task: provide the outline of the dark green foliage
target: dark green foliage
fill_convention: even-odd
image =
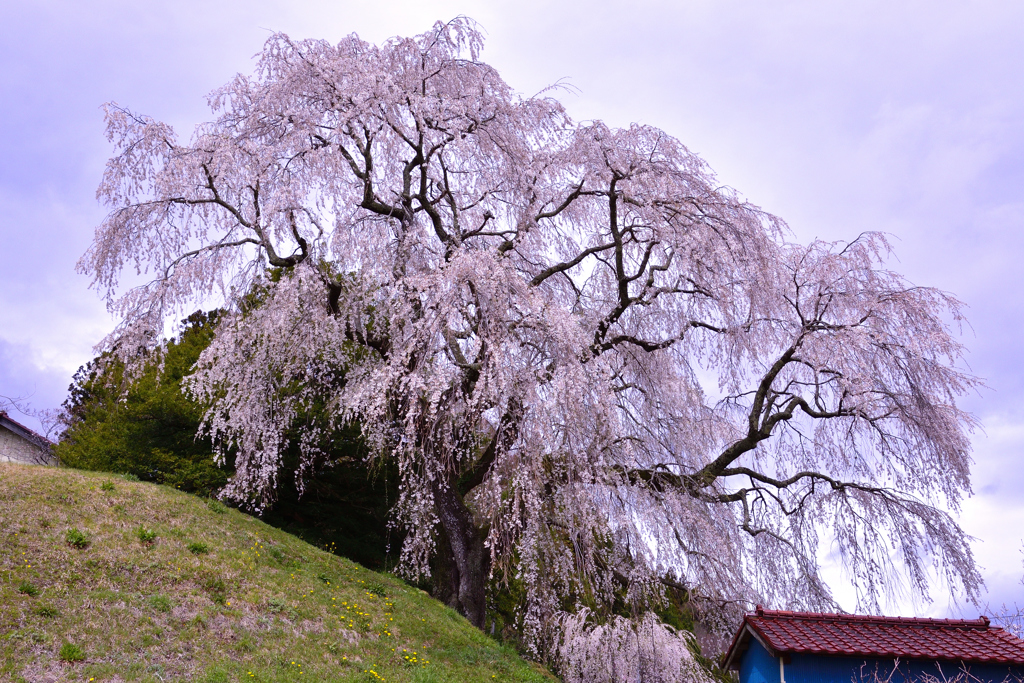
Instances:
[[[67,544],[79,549],[85,549],[90,543],[89,538],[77,528],[70,528],[66,533],[65,540]]]
[[[197,555],[209,553],[209,547],[207,544],[200,542],[192,542],[187,545],[187,549],[192,553]]]
[[[59,615],[59,611],[54,607],[47,605],[39,605],[32,611],[38,616],[46,618],[53,618]]]
[[[141,525],[136,530],[136,535],[141,544],[150,545],[154,543],[157,536],[156,532]]]
[[[156,356],[134,382],[125,377],[123,365],[108,357],[97,358],[77,371],[64,407],[69,425],[56,449],[57,454],[65,465],[78,468],[122,473],[189,491],[207,493],[224,485],[229,473],[215,465],[209,440],[195,438],[204,409],[181,392],[181,383],[212,338],[219,314],[198,312],[186,319],[183,332],[165,345],[162,373]]]
[[[108,492],[114,492],[116,489],[115,485],[110,481],[106,481],[101,484],[101,490]]]
[[[18,592],[29,596],[34,597],[38,596],[40,592],[38,588],[33,584],[27,581],[24,581],[19,584],[17,588]]]
[[[526,600],[525,585],[513,574],[509,576],[496,569],[488,587],[487,594],[487,615],[485,621],[485,633],[504,643],[522,647],[522,619],[525,612],[524,607]]]
[[[79,646],[69,643],[64,643],[61,647],[59,653],[59,657],[62,661],[69,662],[75,662],[84,661],[86,658],[84,651]]]
[[[349,558],[367,567],[380,570],[394,568],[402,536],[387,527],[388,511],[397,498],[397,473],[388,465],[372,473],[362,461],[357,437],[350,433],[335,440],[332,445],[332,461],[307,482],[301,498],[293,477],[282,477],[278,502],[262,516],[264,521],[329,551]],[[296,457],[289,453],[288,461]],[[286,462],[285,472],[290,471]]]
[[[187,318],[182,334],[166,344],[163,373],[158,376],[156,358],[139,378],[129,382],[121,365],[106,358],[98,358],[79,370],[64,406],[69,426],[56,450],[63,463],[72,467],[121,473],[128,480],[142,479],[209,496],[226,483],[231,469],[215,466],[210,441],[195,438],[204,409],[180,391],[182,382],[212,338],[219,314],[198,312]],[[364,463],[356,426],[341,434],[332,434],[328,458],[306,484],[301,498],[292,472],[297,469],[298,457],[295,447],[285,454],[277,504],[265,513],[263,520],[314,544],[375,569],[389,569],[396,563],[388,548],[398,549],[402,538],[387,529],[387,513],[397,497],[397,475],[392,465],[371,472]],[[212,497],[206,505],[213,513],[224,513],[227,507]],[[304,416],[292,431],[296,440],[305,423],[316,420],[316,416]]]

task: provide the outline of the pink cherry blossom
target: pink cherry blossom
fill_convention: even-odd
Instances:
[[[98,192],[111,210],[80,265],[122,320],[103,346],[130,360],[157,345],[166,321],[212,301],[228,312],[191,378],[190,390],[210,406],[204,423],[223,456],[234,453],[237,473],[223,494],[259,510],[272,504],[283,472],[282,453],[298,420],[318,412],[300,431],[300,481],[327,466],[325,445],[337,429],[358,422],[371,460],[394,459],[402,475],[394,521],[406,529],[402,571],[423,576],[440,553],[457,569],[447,600],[478,626],[484,626],[486,581],[494,570],[517,577],[529,589],[523,626],[536,656],[551,660],[568,680],[600,680],[596,672],[613,653],[650,680],[680,680],[693,674],[686,637],[651,619],[667,584],[684,587],[709,624],[728,624],[727,616],[755,601],[795,608],[835,608],[817,562],[819,538],[834,538],[866,611],[902,582],[923,593],[931,567],[973,599],[981,582],[964,534],[948,513],[969,491],[969,418],[955,402],[979,382],[961,369],[963,350],[949,326],[961,323],[960,303],[944,292],[912,285],[883,266],[890,247],[883,235],[868,232],[847,243],[792,244],[785,224],[721,185],[706,164],[669,134],[655,128],[572,121],[551,92],[522,98],[478,57],[483,38],[471,20],[459,18],[419,36],[370,45],[353,34],[336,45],[275,35],[267,42],[252,76],[240,75],[209,97],[215,117],[183,144],[168,126],[113,104],[107,106],[108,135],[117,147]],[[621,594],[635,606],[633,622],[584,607],[582,594],[604,610]],[[150,276],[147,284],[121,293],[119,279],[131,268]]]

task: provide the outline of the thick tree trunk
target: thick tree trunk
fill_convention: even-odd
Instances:
[[[436,597],[443,600],[466,617],[476,627],[484,629],[486,609],[486,584],[488,579],[490,556],[485,547],[483,534],[473,523],[472,514],[453,485],[434,484],[433,492],[439,519],[444,532],[439,540],[439,563],[444,569],[448,576],[439,576],[435,588]]]
[[[435,555],[431,564],[432,580],[432,596],[457,611],[461,611],[459,596],[459,573],[446,532],[442,526],[437,529],[437,543]]]

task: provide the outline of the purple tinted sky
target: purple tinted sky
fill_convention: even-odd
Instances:
[[[103,214],[93,195],[110,148],[103,136],[101,104],[112,100],[173,124],[184,134],[207,116],[204,95],[239,71],[247,71],[270,30],[335,40],[352,31],[371,41],[422,32],[435,20],[465,14],[478,20],[489,34],[484,56],[516,88],[527,95],[563,78],[578,90],[560,96],[576,119],[600,118],[616,126],[636,121],[664,128],[702,155],[726,183],[788,222],[798,239],[848,239],[867,229],[892,233],[897,254],[891,265],[918,283],[942,287],[965,300],[972,328],[964,333],[971,367],[991,388],[965,402],[985,426],[975,437],[974,497],[965,504],[960,521],[973,536],[993,604],[1023,602],[1021,551],[1024,534],[1024,374],[1018,349],[1024,330],[1024,295],[1019,284],[1024,242],[1024,4],[1016,2],[860,2],[856,3],[697,1],[619,3],[593,0],[584,3],[435,1],[181,2],[41,2],[0,4],[0,342],[0,394],[27,397],[36,410],[60,406],[73,373],[114,323],[74,267]],[[959,613],[940,587],[931,605],[900,601],[890,611],[934,616]],[[843,595],[841,573],[833,583]]]

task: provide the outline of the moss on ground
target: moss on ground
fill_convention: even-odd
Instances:
[[[168,487],[129,481],[115,475],[0,463],[0,679],[19,681],[353,681],[434,682],[505,681],[536,682],[556,680],[548,673],[485,636],[455,612],[391,575],[377,573],[311,546],[256,519]],[[69,530],[79,531],[85,542],[69,542]]]

